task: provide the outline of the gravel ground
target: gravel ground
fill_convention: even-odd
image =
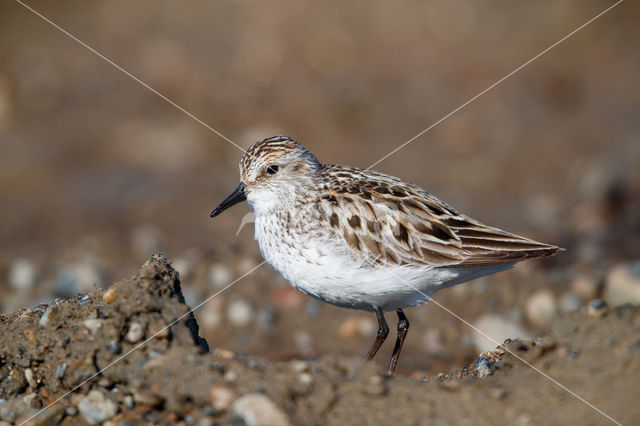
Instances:
[[[4,337],[0,350],[0,421],[20,423],[35,415],[30,424],[136,424],[143,423],[166,424],[384,424],[607,424],[611,421],[524,363],[523,359],[622,424],[632,424],[640,415],[637,399],[637,383],[640,376],[640,307],[626,304],[611,310],[604,301],[596,300],[583,309],[556,319],[548,335],[534,340],[513,340],[479,356],[470,366],[428,377],[406,376],[383,378],[383,365],[364,361],[361,357],[327,356],[318,359],[275,362],[236,354],[198,336],[198,324],[185,303],[177,271],[163,255],[154,255],[135,276],[118,282],[103,290],[0,316],[0,334]],[[38,410],[62,398],[44,412]]]

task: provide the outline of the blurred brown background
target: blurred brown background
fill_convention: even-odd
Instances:
[[[321,161],[367,167],[612,4],[607,1],[436,1],[382,2],[290,2],[28,1],[29,5],[243,147],[273,134],[286,134],[304,143]],[[208,212],[237,184],[240,151],[17,3],[6,0],[0,8],[0,312],[9,312],[57,297],[85,293],[133,273],[155,250],[173,257],[192,307],[261,261],[251,225],[234,235],[247,206],[237,207],[213,221]],[[637,86],[640,69],[640,8],[636,2],[625,2],[374,168],[420,185],[467,214],[510,231],[566,247],[568,251],[552,259],[519,265],[517,269],[439,294],[438,300],[465,318],[485,327],[490,334],[540,333],[560,314],[584,306],[592,297],[611,297],[611,275],[627,273],[627,282],[640,275],[635,259],[640,259],[640,94]],[[210,345],[270,358],[313,357],[328,353],[364,354],[376,330],[372,315],[321,305],[292,289],[267,264],[195,312]],[[431,372],[472,359],[484,347],[465,325],[433,305],[407,310],[412,326],[401,368]]]

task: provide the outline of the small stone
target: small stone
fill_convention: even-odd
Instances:
[[[54,426],[59,424],[64,416],[66,411],[63,405],[58,404],[40,412],[37,412],[33,418],[31,418],[27,425],[32,426],[38,425],[39,426]]]
[[[137,404],[144,405],[150,407],[159,407],[163,404],[163,399],[159,396],[155,394],[149,389],[139,389],[133,392],[133,401]]]
[[[107,303],[113,303],[116,299],[117,292],[116,292],[115,288],[108,288],[103,295],[103,300]]]
[[[422,339],[422,347],[427,354],[432,355],[436,355],[440,353],[443,349],[443,347],[440,330],[435,328],[425,330]]]
[[[306,372],[302,372],[295,375],[293,380],[289,386],[289,390],[292,395],[296,395],[300,396],[309,394],[312,390],[314,385],[314,379],[312,375]]]
[[[387,389],[387,383],[383,376],[376,375],[370,377],[366,383],[364,387],[364,392],[369,395],[382,395],[386,393]]]
[[[601,286],[601,281],[595,277],[590,275],[580,275],[574,279],[571,283],[571,290],[581,297],[588,300],[592,299],[598,296]]]
[[[70,417],[76,416],[78,414],[78,410],[77,408],[73,406],[70,406],[65,408],[65,414]]]
[[[128,331],[125,338],[129,343],[135,343],[142,339],[144,335],[144,331],[143,327],[140,323],[136,322],[130,323]]]
[[[341,325],[339,326],[338,331],[339,336],[346,339],[355,336],[358,330],[358,322],[356,317],[350,317],[343,321]]]
[[[90,295],[86,294],[78,301],[78,305],[80,306],[84,306],[89,304],[91,301]]]
[[[25,378],[27,382],[32,388],[36,388],[38,384],[35,379],[33,370],[31,368],[27,368],[24,372]]]
[[[269,306],[270,307],[265,307],[258,310],[256,323],[263,333],[268,333],[272,331],[276,323],[278,317],[278,313],[276,309]]]
[[[60,380],[63,378],[68,367],[66,363],[61,363],[56,367],[55,374],[55,379]]]
[[[311,350],[314,341],[313,337],[310,333],[303,331],[299,331],[293,334],[294,340],[296,347],[303,351]]]
[[[127,395],[126,397],[125,395],[123,402],[126,408],[131,409],[135,408],[135,404],[133,396],[129,395]]]
[[[640,260],[630,264],[624,264],[616,266],[610,270],[606,277],[603,297],[608,303],[614,307],[628,303],[636,304],[640,303]]]
[[[292,372],[296,373],[307,372],[309,369],[309,363],[305,361],[299,360],[294,360],[289,363],[289,366]]]
[[[245,299],[241,298],[237,298],[230,302],[227,308],[227,319],[233,326],[238,327],[244,327],[250,324],[253,318],[253,309],[249,303]]]
[[[210,398],[212,406],[216,411],[220,413],[226,411],[231,404],[231,403],[235,398],[235,393],[230,389],[226,387],[222,386],[213,386],[210,391]]]
[[[208,275],[210,283],[217,289],[223,288],[229,284],[232,280],[232,274],[229,268],[225,264],[217,263],[212,265],[209,269]]]
[[[115,340],[111,340],[107,345],[107,349],[113,354],[120,354],[122,351],[122,346],[119,341]]]
[[[260,393],[250,393],[242,396],[234,401],[231,407],[232,416],[242,421],[248,426],[258,426],[289,425],[290,421],[284,411],[275,404],[266,396]]]
[[[92,390],[86,397],[82,399],[78,405],[78,410],[87,423],[92,425],[99,424],[113,417],[117,412],[117,407],[111,400],[107,398],[99,390]]]
[[[606,302],[602,299],[595,299],[589,303],[587,312],[591,316],[596,318],[600,318],[604,316],[608,311],[608,307]]]
[[[561,310],[566,313],[575,311],[579,309],[582,303],[579,297],[575,293],[568,291],[570,292],[566,292],[561,296],[560,303]]]
[[[370,318],[366,317],[363,317],[358,320],[357,325],[357,329],[358,333],[361,337],[368,338],[376,333],[378,327],[376,322]]]
[[[237,374],[236,372],[232,370],[227,370],[229,371],[226,371],[223,377],[223,380],[227,383],[232,383],[236,381],[237,379]]]
[[[528,298],[525,305],[525,311],[527,319],[536,326],[540,327],[544,327],[550,324],[557,312],[556,304],[554,294],[549,290],[542,290],[537,292]]]
[[[216,348],[214,351],[214,355],[219,358],[223,360],[232,360],[235,358],[236,354],[232,351],[220,348]]]
[[[474,367],[478,378],[482,379],[493,374],[493,369],[495,365],[488,357],[481,356],[474,361]]]
[[[88,328],[90,331],[94,332],[98,330],[102,325],[103,321],[99,319],[88,319],[83,322],[84,326]]]
[[[29,260],[21,258],[22,259],[16,259],[12,264],[9,270],[8,276],[8,280],[10,284],[16,291],[23,292],[29,291],[35,283],[37,272],[36,267]]]
[[[39,321],[39,326],[43,327],[47,327],[50,323],[55,315],[57,311],[57,306],[55,305],[51,305],[46,308],[46,309]]]

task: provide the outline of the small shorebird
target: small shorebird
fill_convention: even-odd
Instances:
[[[553,255],[559,247],[538,242],[485,225],[462,214],[419,187],[395,177],[372,171],[330,164],[321,164],[311,152],[290,137],[276,136],[257,142],[244,153],[239,165],[241,178],[239,186],[210,213],[212,218],[245,199],[255,213],[255,236],[263,256],[292,286],[319,300],[343,307],[370,311],[376,314],[379,327],[366,359],[372,359],[388,335],[389,329],[384,316],[385,311],[396,311],[398,318],[398,335],[388,369],[389,376],[393,373],[410,323],[401,309],[426,303],[438,290],[508,269],[520,260]]]

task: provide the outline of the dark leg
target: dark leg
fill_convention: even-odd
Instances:
[[[389,376],[393,375],[394,370],[395,370],[402,347],[409,327],[409,322],[407,318],[401,309],[397,309],[398,321],[398,331],[396,343],[394,348],[389,367],[387,374]]]
[[[369,351],[367,355],[367,360],[371,360],[375,355],[387,337],[389,332],[389,329],[384,316],[383,312],[381,308],[376,306],[375,311],[377,317],[378,323],[378,328],[376,338]]]

